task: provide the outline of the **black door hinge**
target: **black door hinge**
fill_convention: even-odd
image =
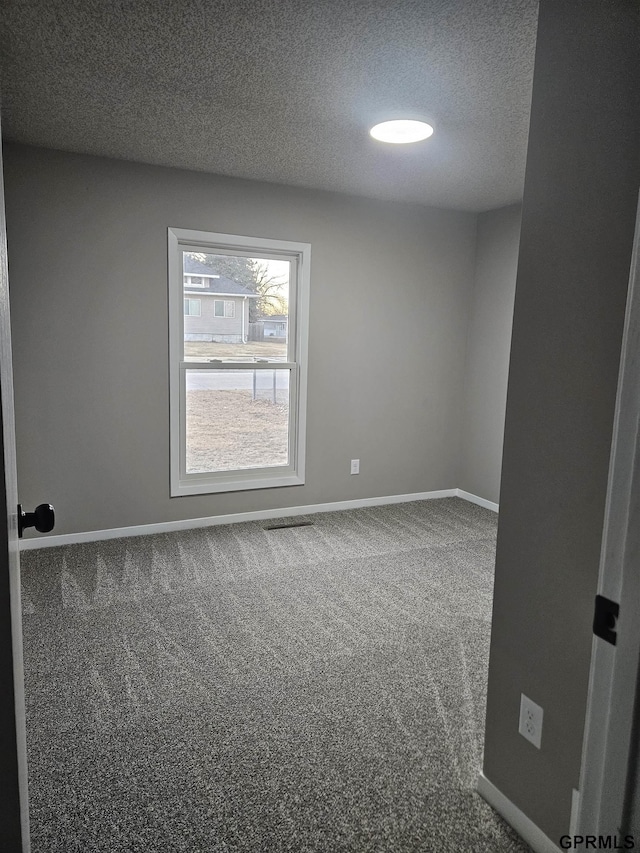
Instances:
[[[608,599],[602,596],[596,594],[593,627],[593,631],[595,635],[616,646],[617,638],[617,621],[619,614],[619,604]]]

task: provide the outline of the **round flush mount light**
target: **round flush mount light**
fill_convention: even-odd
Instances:
[[[399,144],[404,144],[417,142],[426,139],[432,135],[434,131],[432,126],[424,122],[415,120],[402,119],[382,122],[371,128],[370,134],[374,139],[388,143]]]

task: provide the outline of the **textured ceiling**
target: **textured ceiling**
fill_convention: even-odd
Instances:
[[[4,138],[36,145],[282,183],[475,211],[493,208],[518,200],[522,195],[533,67],[537,6],[534,0],[208,0],[4,0],[2,16],[2,113]],[[379,121],[398,116],[425,118],[436,128],[433,138],[412,146],[390,146],[370,139],[367,128]]]

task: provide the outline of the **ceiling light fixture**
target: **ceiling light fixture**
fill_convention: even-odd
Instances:
[[[404,144],[417,142],[426,139],[432,135],[434,131],[432,126],[424,122],[415,120],[402,119],[387,121],[375,125],[370,131],[370,135],[375,139],[381,141],[396,144]]]

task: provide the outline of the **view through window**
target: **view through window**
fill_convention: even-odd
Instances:
[[[284,485],[278,478],[299,481],[303,466],[301,432],[304,418],[300,408],[300,369],[306,348],[305,289],[308,272],[302,262],[306,246],[275,241],[252,250],[249,238],[233,238],[247,245],[234,251],[225,245],[202,244],[202,239],[170,230],[170,244],[174,242],[172,297],[179,283],[179,296],[184,308],[179,319],[172,315],[172,408],[177,405],[179,442],[172,435],[173,464],[179,484],[173,491],[177,493]],[[212,242],[220,235],[207,235]]]

